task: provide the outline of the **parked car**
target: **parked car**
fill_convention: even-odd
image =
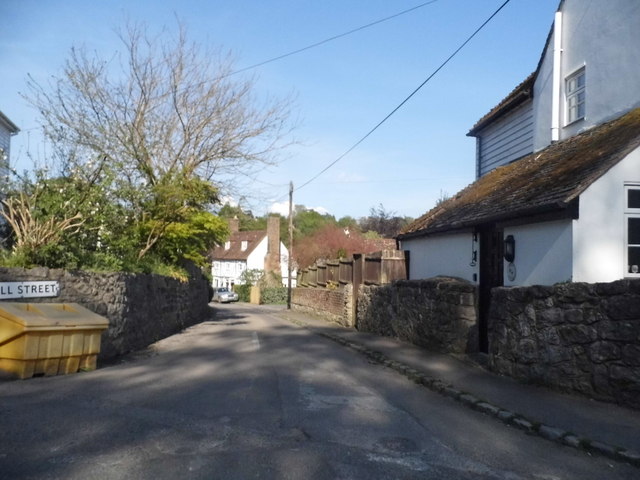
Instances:
[[[223,287],[221,288],[214,288],[214,291],[212,301],[220,303],[225,303],[234,302],[239,300],[238,294],[234,292],[229,290],[228,288]]]

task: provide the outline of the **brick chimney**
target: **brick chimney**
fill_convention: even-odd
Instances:
[[[239,232],[239,219],[236,217],[232,218],[234,219],[229,219],[228,221],[230,233],[232,235]]]
[[[280,265],[280,218],[276,216],[269,216],[267,219],[267,239],[268,241],[267,254],[265,258],[265,271],[272,271],[281,274]]]

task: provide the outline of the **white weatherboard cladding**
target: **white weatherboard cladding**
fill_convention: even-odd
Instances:
[[[478,158],[478,177],[482,176],[499,166],[504,165],[533,152],[533,105],[531,101],[527,101],[500,120],[491,124],[487,128],[482,130],[477,140]]]
[[[7,156],[9,155],[10,147],[10,140],[11,136],[9,131],[7,130],[0,123],[0,149],[2,149]]]
[[[609,282],[623,278],[625,274],[625,193],[624,186],[626,182],[640,184],[640,148],[638,148],[611,169],[603,176],[587,188],[580,197],[579,219],[576,223],[574,238],[574,267],[573,280],[579,282]]]
[[[472,254],[472,247],[478,249],[478,243],[472,244],[473,235],[469,232],[455,234],[430,236],[404,240],[401,243],[401,249],[410,251],[410,266],[409,279],[423,279],[438,276],[447,276],[458,277],[473,282],[473,275],[478,273],[478,266],[471,266]]]
[[[560,108],[560,140],[568,138],[582,131],[612,119],[640,105],[640,9],[640,0],[611,0],[603,1],[565,0],[562,7],[563,13]],[[540,150],[551,144],[552,73],[553,63],[553,33],[540,66],[534,88],[534,151]],[[566,126],[564,79],[584,66],[586,74],[586,115],[584,120]]]
[[[508,269],[508,264],[504,261],[504,286],[551,285],[555,283],[571,280],[572,272],[572,220],[556,221],[532,224],[514,227],[505,227],[503,236],[513,235],[515,240],[515,258],[516,276],[514,280],[509,280]]]

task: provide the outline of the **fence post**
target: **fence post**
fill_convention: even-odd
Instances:
[[[363,279],[363,271],[365,259],[365,254],[353,254],[352,281],[352,305],[353,325],[357,330],[357,312],[358,296],[359,288],[362,283]]]

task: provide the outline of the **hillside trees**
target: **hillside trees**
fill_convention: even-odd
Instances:
[[[234,66],[229,56],[205,51],[188,41],[185,29],[181,25],[175,38],[166,32],[152,37],[143,26],[129,24],[119,35],[124,52],[107,61],[83,48],[73,48],[62,72],[44,86],[31,78],[26,98],[41,114],[43,132],[55,151],[55,175],[37,175],[33,182],[16,186],[2,212],[5,218],[23,197],[22,210],[42,222],[60,222],[77,217],[61,235],[47,245],[71,252],[81,247],[103,256],[125,268],[146,262],[149,257],[172,263],[185,258],[203,262],[202,252],[227,234],[225,223],[209,211],[223,193],[231,193],[264,165],[273,163],[287,131],[289,101],[275,101],[259,104],[253,93],[254,81],[230,77]],[[15,220],[13,241],[14,254],[24,256],[25,263],[42,263],[54,267],[60,257],[41,258],[18,241],[17,232],[31,227],[22,220]],[[48,193],[48,202],[57,206],[42,207],[43,191]],[[91,262],[79,258],[76,251],[76,263]],[[78,194],[70,200],[68,191],[74,191]],[[57,182],[66,187],[56,189]]]

